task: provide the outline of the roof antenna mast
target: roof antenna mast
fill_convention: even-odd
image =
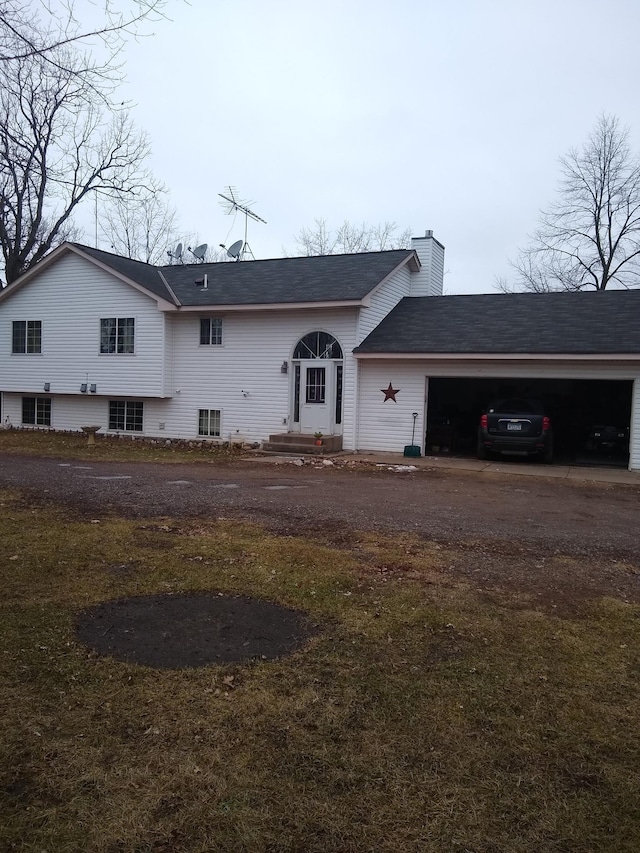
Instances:
[[[250,255],[255,260],[253,253],[247,241],[249,219],[266,224],[266,220],[258,215],[248,207],[248,202],[241,201],[238,196],[236,188],[231,186],[226,186],[226,193],[218,193],[223,200],[222,204],[226,209],[225,211],[228,216],[238,211],[244,214],[245,218],[245,228],[244,241],[237,241],[227,250],[227,254],[237,261],[244,260],[246,255]],[[220,244],[221,248],[226,248],[225,244]]]

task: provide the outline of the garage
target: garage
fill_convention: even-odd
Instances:
[[[629,440],[631,421],[633,382],[629,380],[495,377],[430,377],[427,383],[427,407],[425,452],[433,454],[453,454],[463,456],[475,456],[479,418],[491,401],[501,398],[515,398],[540,401],[551,420],[554,439],[554,461],[563,464],[589,464],[627,467],[629,460]]]
[[[413,429],[424,453],[477,456],[480,415],[491,400],[503,397],[542,401],[551,421],[554,462],[568,464],[618,466],[640,471],[640,290],[631,291],[531,294],[489,294],[434,297],[405,297],[353,352],[359,363],[359,416],[356,439],[358,449],[400,450],[412,440]],[[616,438],[612,445],[596,435],[596,427],[615,427]],[[484,435],[485,449],[491,446]],[[394,401],[388,400],[390,387]]]

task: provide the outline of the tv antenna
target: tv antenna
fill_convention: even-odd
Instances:
[[[182,264],[183,250],[183,245],[180,241],[175,248],[173,252],[168,249],[167,254],[171,260]]]
[[[205,242],[205,244],[198,245],[194,250],[189,245],[188,250],[196,259],[199,263],[203,263],[207,250],[208,246]]]
[[[240,211],[245,217],[245,228],[244,241],[238,241],[231,246],[227,251],[229,255],[237,260],[243,260],[246,254],[250,254],[255,259],[247,240],[248,232],[248,220],[250,218],[257,222],[267,224],[265,220],[248,207],[248,203],[240,200],[236,189],[231,186],[226,186],[226,193],[219,193],[219,195],[224,201],[223,205],[226,209],[227,216]],[[237,256],[231,253],[237,249],[238,253]],[[224,248],[226,248],[223,244],[219,244]]]

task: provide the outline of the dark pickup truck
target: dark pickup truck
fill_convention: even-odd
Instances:
[[[492,453],[526,456],[533,455],[539,456],[544,462],[550,464],[553,460],[553,435],[550,418],[541,402],[536,400],[516,398],[495,399],[488,405],[481,416],[478,431],[477,455],[479,459],[486,459]]]

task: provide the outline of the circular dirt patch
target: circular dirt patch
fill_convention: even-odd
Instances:
[[[254,659],[274,659],[291,653],[302,646],[317,630],[302,613],[279,605],[248,597],[207,593],[190,593],[170,595],[150,595],[105,602],[82,611],[75,622],[78,639],[96,652],[123,661],[159,668],[185,668],[198,667],[213,663],[242,662]]]

